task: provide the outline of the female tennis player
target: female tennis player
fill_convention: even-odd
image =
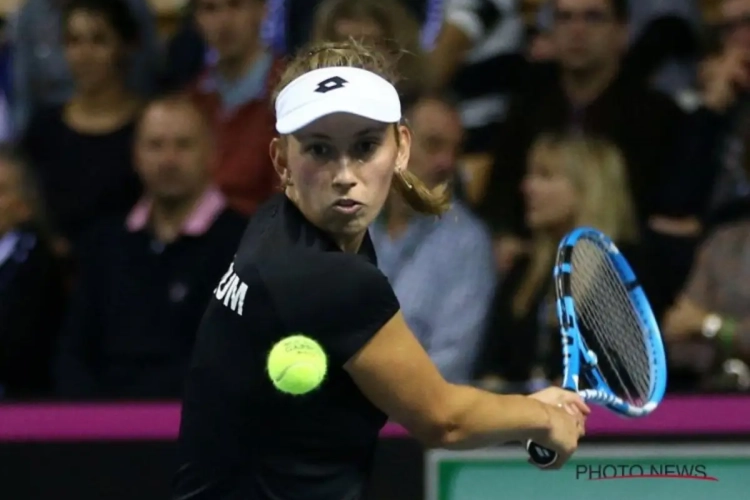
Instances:
[[[530,439],[561,454],[560,465],[576,448],[588,409],[577,395],[553,388],[531,396],[499,395],[445,382],[407,326],[389,282],[376,266],[376,257],[366,229],[382,209],[391,188],[397,190],[416,210],[437,215],[449,206],[444,194],[430,191],[406,169],[411,141],[410,129],[402,123],[400,103],[387,57],[356,43],[322,44],[305,51],[287,67],[275,100],[277,137],[269,149],[285,191],[261,207],[251,221],[234,260],[215,292],[199,332],[186,385],[179,443],[180,468],[175,480],[174,499],[351,500],[363,498],[379,431],[390,417],[427,446],[469,448]],[[266,372],[267,353],[278,340],[299,332],[317,340],[329,355],[328,376],[317,390],[300,397],[277,392]]]

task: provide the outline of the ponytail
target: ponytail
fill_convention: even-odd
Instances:
[[[408,170],[403,170],[395,174],[392,183],[392,189],[414,210],[419,213],[429,215],[441,215],[448,211],[450,207],[450,192],[447,185],[441,185],[433,189],[429,189],[419,178]]]

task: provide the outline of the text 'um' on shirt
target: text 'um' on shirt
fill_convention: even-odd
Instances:
[[[215,297],[231,310],[242,317],[244,304],[248,287],[234,272],[234,264],[231,264],[227,272],[222,278],[219,284],[214,291]]]

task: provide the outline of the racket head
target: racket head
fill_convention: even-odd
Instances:
[[[570,232],[560,241],[554,272],[558,318],[560,322],[564,356],[563,387],[578,392],[586,401],[604,406],[621,415],[631,417],[642,417],[654,411],[663,398],[667,381],[667,368],[661,333],[649,302],[630,265],[615,244],[603,233],[593,228],[581,227]]]

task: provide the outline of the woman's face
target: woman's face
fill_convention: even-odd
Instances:
[[[293,135],[274,140],[271,145],[271,156],[289,196],[311,222],[341,241],[355,240],[362,236],[381,210],[389,193],[395,169],[404,169],[408,163],[411,138],[409,130],[402,126],[396,127],[346,113],[335,113],[319,119]]]
[[[94,90],[103,88],[111,83],[115,79],[120,78],[119,64],[123,55],[124,47],[121,39],[105,17],[100,14],[83,10],[76,10],[69,15],[65,28],[65,55],[75,83],[78,88],[84,90]]]
[[[525,216],[527,225],[533,230],[556,229],[563,230],[575,220],[577,205],[576,201],[577,195],[575,189],[568,176],[565,175],[560,154],[552,149],[536,147],[532,149],[527,168],[527,172],[522,185],[525,202]]]

